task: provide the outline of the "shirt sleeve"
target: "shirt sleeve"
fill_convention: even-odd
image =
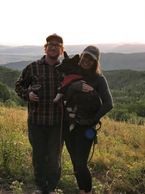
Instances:
[[[100,96],[102,103],[102,104],[96,115],[96,120],[99,121],[101,117],[102,117],[107,113],[113,108],[113,100],[110,90],[108,83],[105,77],[104,76],[100,76],[98,85],[98,92]]]
[[[30,66],[27,66],[21,73],[18,79],[15,84],[15,90],[18,96],[24,100],[28,101],[29,99],[29,91],[30,93],[29,86],[31,81],[30,70]]]

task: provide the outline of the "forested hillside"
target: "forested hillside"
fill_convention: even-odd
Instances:
[[[136,71],[128,70],[119,70],[115,71],[105,71],[104,73],[106,76],[108,80],[111,90],[113,96],[114,104],[115,105],[113,109],[110,114],[111,117],[116,120],[135,122],[139,124],[141,124],[145,122],[145,77],[145,71],[140,72]]]
[[[113,70],[111,71],[105,71],[103,72],[107,79],[109,83],[111,89],[116,90],[132,90],[136,93],[140,93],[142,90],[142,93],[144,88],[145,90],[145,71],[141,71],[125,70]],[[0,82],[2,82],[7,85],[11,88],[15,88],[14,87],[15,82],[20,74],[20,71],[16,70],[14,70],[4,67],[0,66]]]
[[[144,88],[145,90],[145,71],[141,71],[125,70],[115,70],[111,71],[105,71],[104,73],[107,78],[109,82],[109,84],[112,89],[123,90],[134,90],[131,92],[141,92]]]
[[[0,66],[0,82],[1,82],[5,84],[11,88],[15,88],[14,87],[15,82],[18,77],[20,73],[19,71],[15,70],[14,70]]]
[[[15,70],[10,69],[3,67],[0,66],[0,102],[5,103],[7,105],[24,105],[24,103],[16,94],[14,90],[15,84],[15,83],[17,79],[20,74],[20,72]]]
[[[122,70],[121,70],[115,70],[111,71],[104,71],[104,75],[105,75],[108,81],[113,96],[114,104],[114,108],[109,114],[110,117],[116,120],[135,122],[140,123],[140,124],[145,122],[145,71]],[[14,101],[15,104],[24,105],[23,101],[18,98],[14,91],[15,82],[20,74],[20,72],[15,70],[13,70],[3,67],[0,66],[0,101],[4,103],[7,103],[7,101],[11,101],[10,102]]]

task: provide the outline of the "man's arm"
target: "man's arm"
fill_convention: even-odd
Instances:
[[[30,93],[29,87],[31,82],[30,71],[29,66],[27,66],[22,72],[19,77],[15,84],[15,90],[18,96],[23,99],[26,100],[30,99],[29,98],[29,91]]]

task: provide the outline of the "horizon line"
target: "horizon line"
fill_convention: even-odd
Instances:
[[[135,42],[121,42],[111,43],[107,42],[109,43],[98,43],[90,44],[92,43],[87,44],[89,43],[80,44],[76,43],[78,44],[64,44],[64,46],[78,46],[93,45],[145,45],[145,43]],[[16,45],[10,44],[1,44],[0,42],[0,46],[9,47],[21,47],[25,46],[30,47],[28,46],[32,47],[30,46],[36,46],[43,47],[43,43],[42,45],[40,44],[20,44]]]

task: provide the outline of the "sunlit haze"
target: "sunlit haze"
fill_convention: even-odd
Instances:
[[[64,38],[64,45],[81,44],[113,43],[145,43],[145,0],[50,0],[0,0],[0,45],[43,45],[47,36],[52,33],[56,33],[60,35]]]

